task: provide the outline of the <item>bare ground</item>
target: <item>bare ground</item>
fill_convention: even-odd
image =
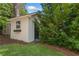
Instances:
[[[0,35],[0,45],[9,44],[19,43],[20,44],[27,44],[25,42],[17,40],[11,39],[5,36]]]

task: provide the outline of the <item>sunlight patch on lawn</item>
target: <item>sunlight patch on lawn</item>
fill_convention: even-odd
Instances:
[[[0,52],[7,51],[9,49],[0,49]]]

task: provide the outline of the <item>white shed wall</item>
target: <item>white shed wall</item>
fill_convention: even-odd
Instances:
[[[34,24],[31,19],[33,18],[29,19],[28,17],[23,17],[25,18],[19,18],[11,19],[11,39],[21,40],[22,41],[26,42],[30,42],[34,41]],[[14,32],[14,31],[16,28],[16,22],[17,20],[21,21],[21,32]]]

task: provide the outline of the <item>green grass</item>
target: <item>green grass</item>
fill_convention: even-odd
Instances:
[[[41,44],[37,44],[31,43],[33,44],[28,44],[24,45],[18,44],[4,45],[0,45],[0,55],[5,56],[62,56],[65,55],[61,52],[57,51],[53,49],[53,50],[48,48]]]

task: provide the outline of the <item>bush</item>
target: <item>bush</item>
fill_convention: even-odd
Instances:
[[[39,14],[38,15],[38,16],[40,20],[39,28],[40,30],[39,29],[40,33],[40,38],[42,42],[47,42],[45,43],[52,44],[62,46],[63,46],[70,49],[79,51],[79,15],[78,11],[79,9],[78,4],[45,4],[43,6],[44,10],[43,13]],[[48,5],[50,5],[51,8],[48,7]],[[61,9],[65,10],[63,11],[63,13]]]

